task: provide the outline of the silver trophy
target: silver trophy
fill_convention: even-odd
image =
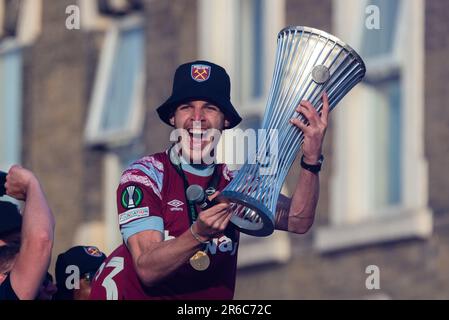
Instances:
[[[265,132],[277,132],[277,150],[272,150],[270,141],[271,135],[267,136],[265,143],[258,143],[256,161],[246,161],[233,180],[222,192],[220,196],[230,202],[233,213],[231,221],[242,232],[256,236],[268,236],[274,231],[276,207],[279,194],[287,174],[303,142],[303,133],[295,126],[289,124],[289,119],[296,117],[304,121],[303,117],[295,111],[301,100],[309,100],[320,113],[322,106],[322,95],[325,90],[329,96],[330,111],[364,77],[366,68],[363,61],[353,49],[337,38],[323,31],[307,27],[297,26],[284,28],[278,33],[276,59],[273,77],[262,125]]]

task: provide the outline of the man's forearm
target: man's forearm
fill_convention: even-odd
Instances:
[[[294,193],[291,202],[288,219],[288,231],[299,233],[306,233],[313,223],[316,208],[319,196],[319,176],[305,169],[301,169],[299,179]]]
[[[176,238],[171,240],[154,243],[152,248],[141,255],[136,261],[136,265],[140,279],[145,285],[149,286],[153,285],[162,280],[180,267],[188,262],[189,260],[197,251],[202,249],[204,245],[195,239],[189,230],[188,230]]]

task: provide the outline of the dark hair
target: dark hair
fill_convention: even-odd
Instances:
[[[5,273],[9,271],[8,269],[10,268],[13,261],[20,250],[20,244],[16,243],[9,243],[9,244],[1,246],[0,247],[0,273]]]
[[[53,283],[54,279],[53,281],[53,276],[47,271],[46,275],[44,279],[43,284],[44,286],[48,286],[48,284]]]
[[[2,171],[0,171],[0,197],[4,196],[6,193],[6,191],[5,186],[7,173]]]
[[[10,202],[4,201],[0,201],[0,238],[5,242],[10,242],[6,238],[13,234],[20,232],[22,224],[22,217],[17,206]]]

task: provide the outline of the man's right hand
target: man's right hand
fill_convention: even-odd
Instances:
[[[208,241],[218,234],[222,233],[226,228],[232,216],[232,212],[229,211],[230,203],[221,202],[214,206],[205,210],[200,212],[196,221],[192,226],[192,231],[200,237],[204,241]],[[217,192],[211,196],[210,199],[211,200],[220,194]]]
[[[6,178],[6,185],[5,183],[6,190],[6,194],[19,200],[26,200],[29,188],[33,183],[39,183],[36,178],[31,171],[25,169],[18,165],[13,165],[10,169]]]

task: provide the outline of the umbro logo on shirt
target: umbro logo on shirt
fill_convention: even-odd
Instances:
[[[177,199],[174,199],[167,203],[170,207],[170,211],[183,211],[183,209],[182,207],[184,203],[181,201]]]

